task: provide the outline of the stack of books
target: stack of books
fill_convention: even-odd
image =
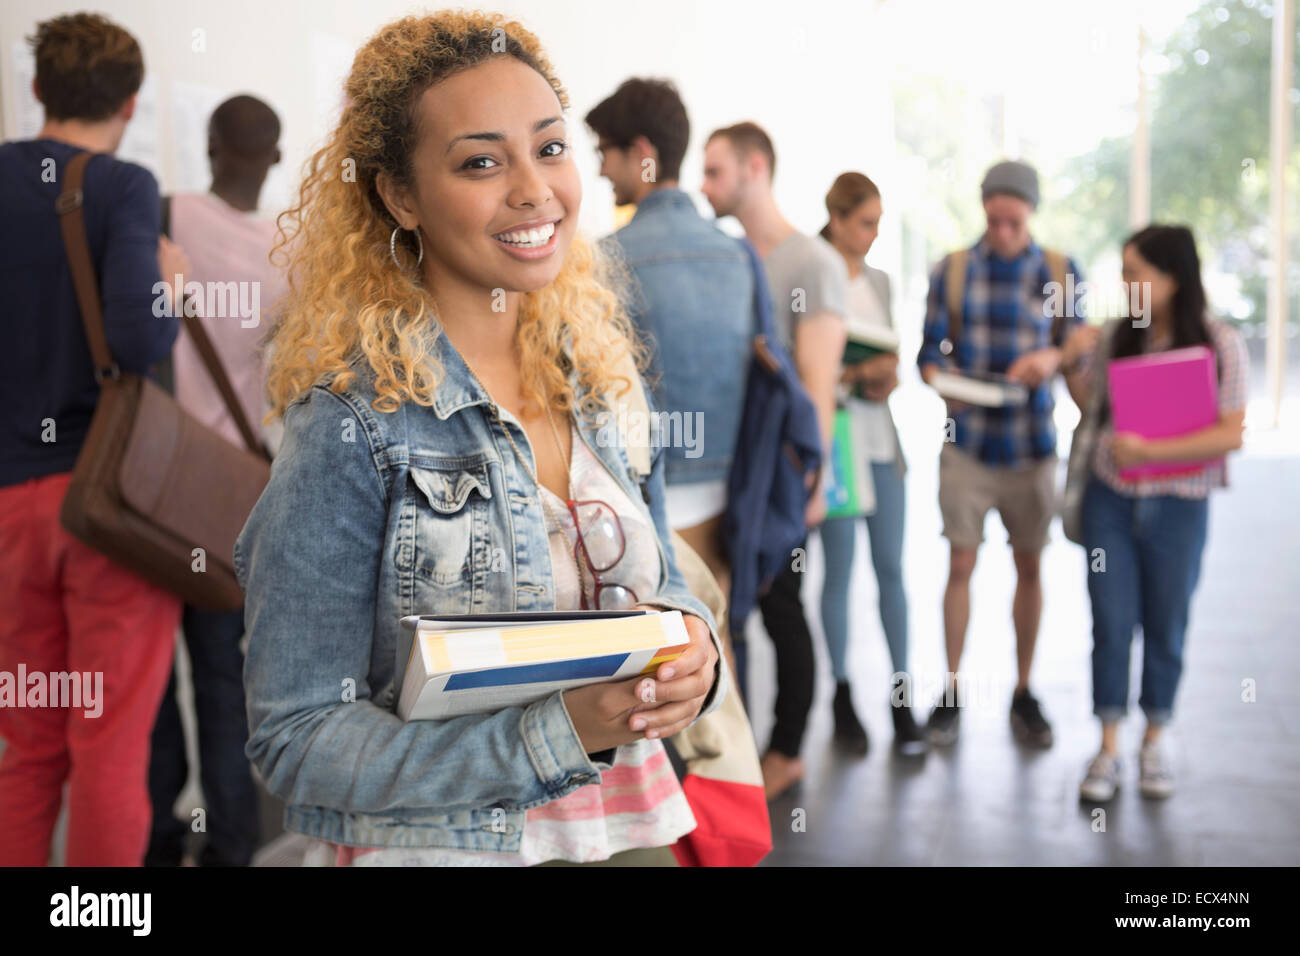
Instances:
[[[561,690],[599,682],[620,680],[654,672],[661,664],[679,657],[691,643],[680,612],[634,610],[510,613],[489,615],[411,616],[402,619],[397,651],[397,714],[404,720],[441,719],[526,705]]]

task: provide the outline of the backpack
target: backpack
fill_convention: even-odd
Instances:
[[[950,344],[949,357],[955,362],[964,316],[965,290],[970,249],[962,249],[950,253],[945,260],[945,286],[949,325],[947,340]],[[1064,288],[1069,264],[1068,258],[1058,251],[1044,248],[1042,253],[1052,279]],[[1054,317],[1049,340],[1054,344],[1059,343],[1064,332],[1064,309]]]
[[[754,304],[758,327],[748,371],[741,423],[728,481],[728,501],[722,518],[721,533],[732,573],[728,620],[733,634],[743,634],[745,621],[760,596],[791,559],[791,552],[807,537],[804,515],[823,458],[816,410],[787,355],[774,334],[771,298],[761,261],[750,243],[743,241],[755,279]]]

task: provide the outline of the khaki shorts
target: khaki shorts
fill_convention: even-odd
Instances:
[[[1056,456],[1052,455],[1020,467],[989,466],[946,442],[940,456],[939,500],[944,534],[956,548],[976,548],[982,542],[985,518],[990,508],[996,508],[1007,531],[1012,550],[1022,552],[1038,552],[1047,544],[1050,524],[1056,509]]]

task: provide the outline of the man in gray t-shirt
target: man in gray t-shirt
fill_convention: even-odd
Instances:
[[[795,354],[795,329],[800,322],[810,317],[831,313],[843,317],[847,312],[847,275],[844,261],[829,244],[819,237],[805,235],[796,231],[790,233],[764,256],[764,265],[774,305],[774,322],[780,342],[791,355]]]
[[[769,136],[753,123],[744,123],[715,132],[706,144],[704,194],[719,216],[736,215],[763,261],[774,304],[774,324],[777,337],[791,355],[800,378],[817,409],[823,460],[829,460],[836,390],[846,338],[845,321],[849,279],[843,258],[821,239],[800,234],[781,214],[775,203],[771,186],[775,157]],[[800,751],[813,696],[815,669],[812,641],[800,595],[806,540],[759,601],[764,624],[776,652],[777,688],[774,728],[762,764],[765,790],[770,800],[786,790],[805,774]],[[809,529],[819,524],[826,513],[825,496],[820,486],[814,490],[805,519]]]

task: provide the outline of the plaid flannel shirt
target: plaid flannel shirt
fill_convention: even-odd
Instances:
[[[1013,362],[1023,354],[1054,345],[1060,346],[1072,327],[1083,322],[1080,284],[1084,279],[1074,259],[1067,259],[1067,271],[1074,274],[1075,290],[1072,315],[1064,319],[1058,341],[1051,341],[1052,318],[1045,286],[1053,279],[1041,249],[1034,241],[1015,260],[1007,261],[995,255],[983,237],[970,251],[967,263],[962,328],[954,355],[945,355],[939,346],[950,334],[945,257],[931,273],[923,340],[917,365],[933,364],[963,372],[1004,374]],[[1026,405],[1003,408],[973,407],[955,414],[955,445],[990,466],[1017,466],[1055,454],[1057,441],[1053,418],[1052,379],[1031,390]]]

